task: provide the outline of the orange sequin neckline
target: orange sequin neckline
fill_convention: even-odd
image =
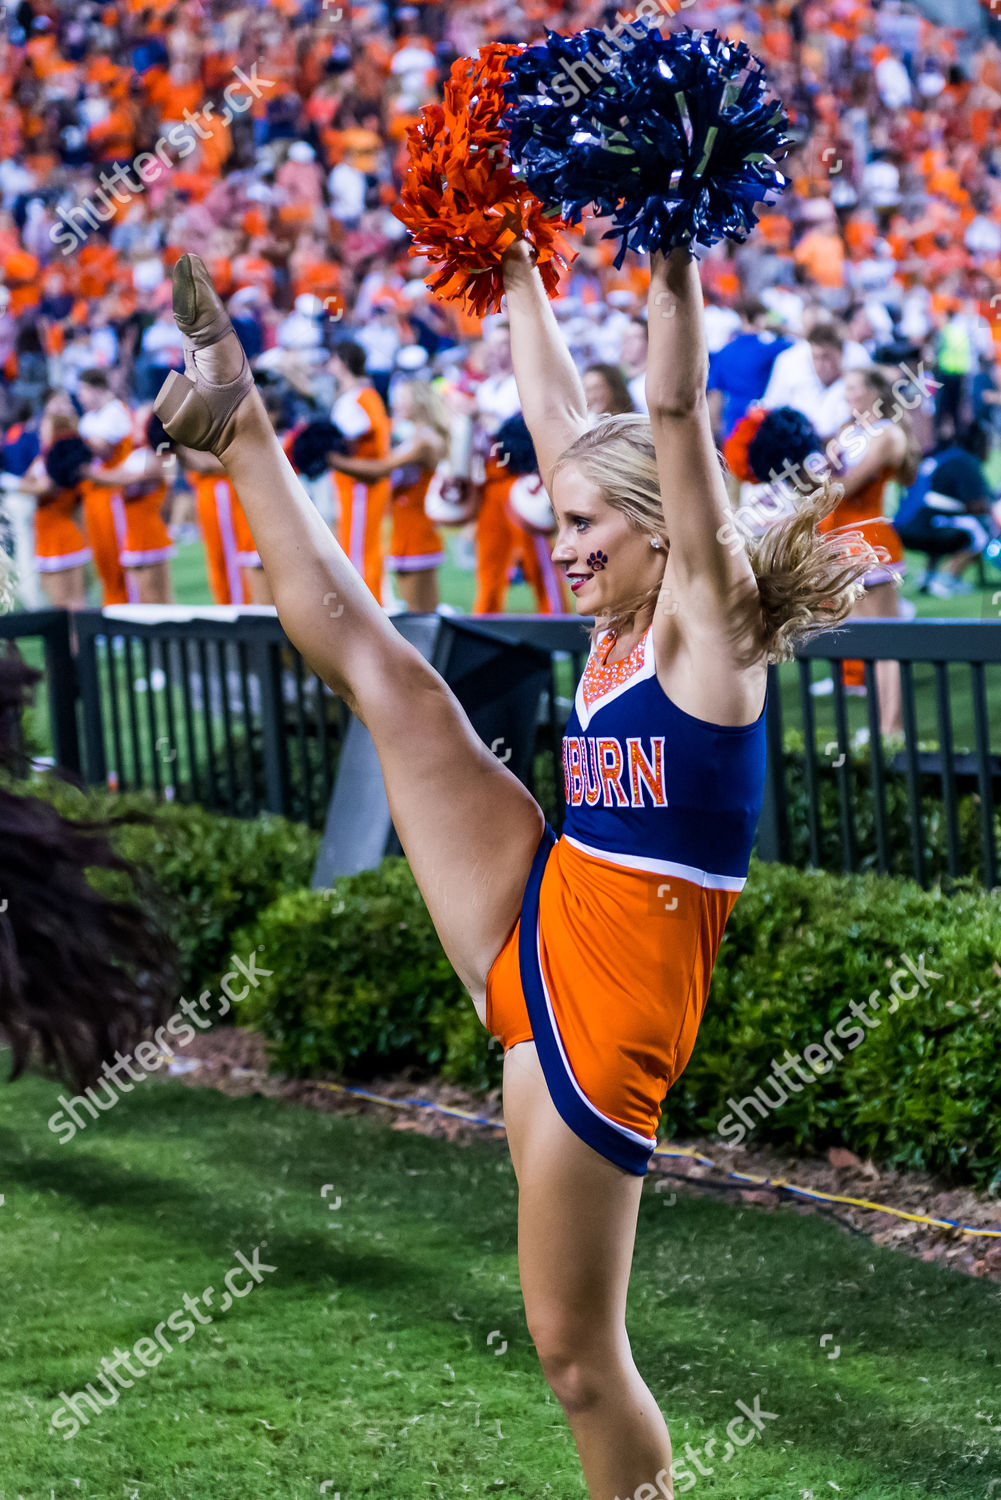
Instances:
[[[628,655],[620,661],[609,663],[599,656],[600,646],[589,658],[582,680],[583,697],[588,709],[596,701],[622,685],[644,665],[647,630]],[[612,633],[604,652],[605,659],[613,647],[616,639]]]

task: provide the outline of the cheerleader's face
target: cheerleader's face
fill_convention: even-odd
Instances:
[[[623,513],[603,500],[599,487],[571,463],[560,469],[553,482],[552,504],[558,527],[551,555],[555,565],[562,568],[580,614],[601,616],[615,612],[621,601],[660,584],[666,555],[665,548],[653,549],[650,536],[637,530]]]

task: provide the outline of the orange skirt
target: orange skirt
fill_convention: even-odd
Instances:
[[[121,554],[122,566],[126,568],[149,566],[172,558],[176,551],[162,516],[162,508],[168,488],[162,484],[148,494],[130,501],[126,494],[125,511],[125,539]]]
[[[441,536],[425,513],[422,499],[416,501],[406,495],[392,498],[392,528],[390,550],[387,565],[392,571],[405,572],[434,568],[443,565],[447,559]]]
[[[77,489],[62,490],[49,502],[37,506],[35,514],[35,546],[38,571],[43,572],[57,572],[84,565],[92,560],[92,553],[85,536],[75,517],[79,500]]]
[[[588,1144],[626,1170],[642,1175],[653,1151],[663,1098],[688,1065],[706,1003],[712,970],[723,931],[739,892],[706,888],[676,877],[633,869],[587,853],[564,837],[557,840],[548,823],[528,881],[519,919],[488,973],[486,992],[486,1027],[506,1047],[534,1039],[553,1100],[565,1122]]]

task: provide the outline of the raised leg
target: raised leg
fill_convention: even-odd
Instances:
[[[598,1500],[652,1493],[673,1500],[670,1439],[665,1421],[633,1361],[625,1324],[626,1299],[643,1178],[624,1172],[586,1146],[563,1122],[552,1102],[533,1041],[513,1045],[505,1055],[503,1094],[508,1140],[519,1186],[518,1255],[527,1322],[547,1380],[563,1408],[573,1432],[591,1496]]]
[[[545,821],[536,800],[478,738],[460,704],[443,679],[397,631],[317,511],[277,439],[259,393],[252,384],[243,351],[200,259],[183,255],[174,270],[174,311],[186,345],[186,374],[170,376],[153,407],[176,442],[214,452],[235,485],[285,632],[316,672],[368,727],[377,748],[395,828],[447,955],[483,1016],[487,973],[517,918],[526,879]]]
[[[529,792],[482,743],[446,682],[396,630],[316,511],[281,448],[255,390],[239,410],[237,435],[221,456],[247,515],[283,627],[308,662],[369,728],[379,756],[394,825],[446,953],[483,1017],[486,974],[517,918],[528,872],[544,825],[543,813]]]

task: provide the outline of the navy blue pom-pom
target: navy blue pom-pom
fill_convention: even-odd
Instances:
[[[765,483],[775,476],[780,476],[787,461],[795,467],[801,467],[810,454],[822,451],[822,442],[809,419],[802,413],[790,407],[770,409],[747,448],[747,464],[759,483]]]
[[[509,58],[504,122],[510,132],[510,153],[514,170],[551,211],[558,211],[569,223],[578,224],[588,206],[614,223],[604,238],[622,237],[614,265],[621,267],[627,248],[641,253],[712,244],[724,237],[740,244],[757,221],[752,206],[782,192],[788,183],[775,164],[788,148],[788,120],[778,99],[767,97],[764,69],[744,43],[731,43],[714,31],[661,33],[635,23],[612,40],[595,28],[564,36],[548,31],[546,41]]]
[[[523,415],[517,412],[501,424],[494,437],[494,452],[498,462],[505,466],[512,475],[520,476],[537,472],[538,464],[535,448]]]
[[[91,449],[83,439],[78,436],[69,436],[54,441],[46,454],[45,463],[46,471],[53,484],[61,489],[73,488],[81,479],[83,470],[92,462],[94,456]]]
[[[337,425],[329,422],[316,421],[308,424],[293,438],[291,458],[293,465],[299,473],[311,479],[317,479],[328,469],[327,456],[330,452],[346,454],[349,448],[345,435]]]

